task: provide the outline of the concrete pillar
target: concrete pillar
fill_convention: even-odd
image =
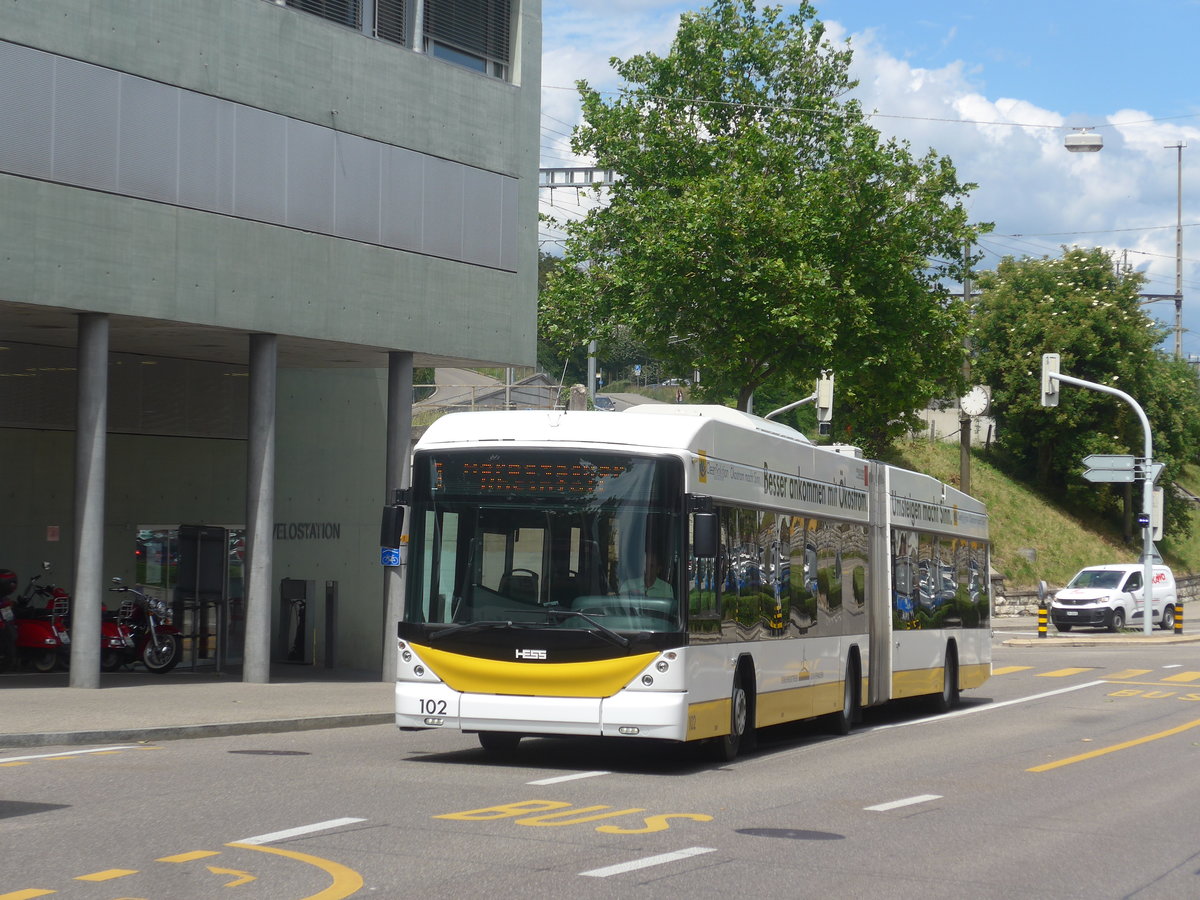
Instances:
[[[388,397],[386,431],[385,492],[386,503],[391,504],[395,490],[409,486],[412,421],[413,371],[413,354],[409,352],[390,352],[389,358]],[[396,667],[396,625],[403,612],[403,582],[406,566],[384,567],[384,616],[382,626],[383,637],[382,680],[389,683],[395,679]],[[410,526],[406,520],[406,531]]]
[[[100,673],[100,630],[102,598],[104,589],[104,547],[109,325],[108,315],[88,313],[78,315],[77,362],[77,415],[75,453],[74,541],[75,557],[69,682],[72,687],[98,688]]]
[[[276,401],[278,337],[271,334],[251,334],[250,338],[247,482],[245,616],[243,682],[268,683],[270,679],[271,631],[271,613],[273,602],[273,538],[275,470]]]

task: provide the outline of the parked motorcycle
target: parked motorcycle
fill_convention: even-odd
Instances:
[[[66,591],[51,585],[39,584],[40,579],[50,568],[49,562],[43,562],[43,571],[32,576],[24,591],[12,603],[13,618],[5,627],[16,626],[16,653],[20,660],[29,664],[38,672],[47,673],[61,665],[65,668],[69,663],[70,636],[68,630],[70,611],[70,597]],[[15,573],[10,579],[15,582]]]
[[[124,585],[120,578],[113,578],[110,591],[127,594],[110,624],[115,625],[116,637],[104,634],[101,651],[101,666],[106,672],[140,661],[151,672],[162,675],[175,667],[182,655],[182,634],[170,623],[170,613],[166,603],[135,588]]]
[[[18,580],[15,573],[7,569],[0,569],[0,672],[16,668],[18,662],[16,637],[15,608],[15,596],[18,586]]]

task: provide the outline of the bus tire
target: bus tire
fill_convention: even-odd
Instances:
[[[715,740],[715,752],[718,761],[728,762],[734,760],[746,744],[747,748],[750,742],[749,732],[752,728],[750,721],[751,700],[743,682],[742,672],[739,666],[734,675],[731,693],[731,710],[730,733]]]
[[[857,656],[852,656],[848,661],[843,693],[843,706],[841,710],[828,716],[827,721],[830,732],[836,735],[846,735],[851,731],[855,723],[861,719],[860,703],[861,699],[861,682],[859,672],[859,665]]]
[[[947,646],[943,677],[943,687],[940,693],[934,696],[933,708],[935,712],[941,713],[947,712],[957,706],[960,698],[959,671],[956,647],[951,644]]]

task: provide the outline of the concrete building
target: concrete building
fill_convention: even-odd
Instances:
[[[98,685],[100,606],[111,576],[144,583],[177,605],[191,639],[184,657],[197,665],[241,660],[246,680],[267,680],[270,660],[288,657],[389,674],[399,579],[379,566],[379,508],[406,475],[413,365],[529,365],[535,357],[540,0],[7,0],[0,21],[0,562],[25,580],[44,559],[75,598],[70,682],[84,688]],[[202,534],[219,534],[219,591],[211,587]]]

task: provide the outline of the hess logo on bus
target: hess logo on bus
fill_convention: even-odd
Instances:
[[[543,649],[517,649],[515,652],[516,659],[533,660],[543,660],[547,659],[547,651]]]

